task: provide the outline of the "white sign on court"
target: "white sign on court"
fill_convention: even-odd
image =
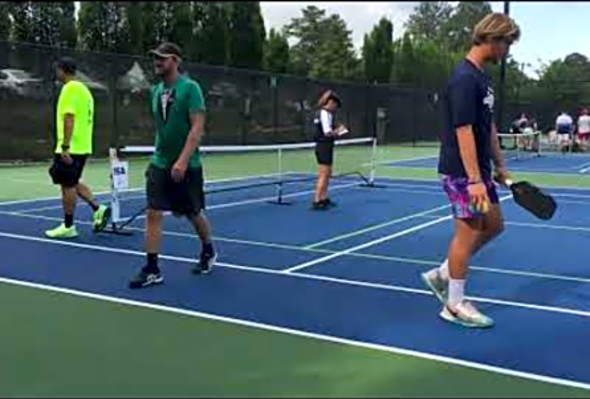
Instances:
[[[128,176],[129,166],[128,162],[116,161],[111,163],[111,172],[113,187],[116,191],[127,189],[129,186],[129,180]]]

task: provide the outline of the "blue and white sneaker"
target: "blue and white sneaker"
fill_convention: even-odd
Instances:
[[[473,304],[466,300],[464,300],[453,309],[449,305],[445,305],[439,316],[446,321],[470,328],[488,328],[494,326],[494,321],[490,317],[486,316],[477,310]]]
[[[152,272],[148,272],[143,269],[129,282],[129,288],[133,289],[144,288],[153,285],[160,284],[164,282],[163,275],[159,271],[156,273]]]

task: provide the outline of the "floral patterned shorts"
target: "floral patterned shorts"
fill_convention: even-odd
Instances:
[[[482,213],[476,210],[474,206],[470,202],[468,190],[468,178],[460,177],[454,177],[443,175],[441,177],[444,189],[448,196],[451,204],[454,217],[460,219],[472,219],[482,216]],[[499,199],[494,182],[490,179],[484,179],[484,182],[487,188],[487,193],[491,203],[494,204],[499,204]]]

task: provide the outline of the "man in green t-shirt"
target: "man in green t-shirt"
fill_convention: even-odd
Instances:
[[[163,43],[157,49],[150,51],[154,61],[155,72],[161,78],[161,82],[152,87],[150,98],[150,108],[153,115],[156,132],[154,156],[146,172],[146,186],[148,207],[146,222],[146,241],[147,263],[129,283],[130,288],[140,288],[163,282],[163,277],[158,265],[158,254],[160,245],[162,228],[162,211],[172,211],[174,215],[187,217],[191,222],[202,243],[202,249],[199,261],[192,270],[195,274],[207,273],[211,271],[217,257],[212,243],[209,223],[204,213],[205,205],[203,171],[198,147],[202,134],[205,118],[205,104],[201,89],[198,83],[186,76],[181,76],[178,69],[180,58],[180,49],[174,43]]]
[[[110,216],[110,208],[97,203],[89,187],[80,181],[87,158],[92,154],[92,143],[94,116],[94,99],[86,85],[76,79],[76,62],[69,58],[63,58],[57,62],[57,78],[63,85],[58,100],[56,116],[57,141],[54,160],[49,172],[54,184],[61,186],[64,215],[64,222],[56,228],[45,232],[46,236],[50,238],[77,238],[77,232],[74,222],[74,214],[76,206],[76,199],[78,195],[89,204],[93,211],[94,216],[93,231],[99,231],[105,228]]]

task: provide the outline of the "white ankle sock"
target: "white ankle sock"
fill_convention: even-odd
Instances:
[[[449,263],[447,258],[441,265],[438,270],[439,270],[440,276],[444,279],[448,279],[449,277]]]
[[[453,308],[463,301],[464,297],[465,280],[449,279],[449,288],[448,305]]]

